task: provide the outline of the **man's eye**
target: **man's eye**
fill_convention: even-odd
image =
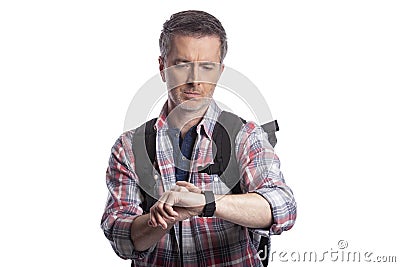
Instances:
[[[201,68],[206,71],[210,71],[215,69],[216,67],[216,66],[212,64],[208,64],[206,65],[201,65]]]
[[[189,63],[177,63],[175,66],[175,67],[180,68],[189,68],[189,66],[190,68]]]

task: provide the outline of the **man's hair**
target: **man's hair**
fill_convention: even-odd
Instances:
[[[166,60],[169,52],[170,52],[172,40],[174,36],[178,35],[194,37],[198,38],[206,36],[217,36],[220,40],[220,60],[221,64],[227,53],[227,39],[225,30],[220,22],[217,18],[206,12],[193,10],[179,12],[174,14],[163,24],[163,28],[160,36],[159,43],[162,60]]]

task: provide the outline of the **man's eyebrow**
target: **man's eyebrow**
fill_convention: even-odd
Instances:
[[[176,58],[173,62],[175,63],[173,64],[182,63],[189,63],[194,62],[184,58]],[[199,64],[203,65],[218,64],[219,64],[219,62],[205,61],[199,61],[198,60]]]
[[[181,62],[185,63],[192,62],[184,58],[177,58],[172,62],[176,63]]]
[[[218,62],[204,61],[200,61],[199,64],[202,65],[211,65],[220,64]]]

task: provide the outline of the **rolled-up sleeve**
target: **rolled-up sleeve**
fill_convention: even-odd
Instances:
[[[242,176],[241,185],[243,192],[253,192],[257,193],[266,199],[270,205],[273,219],[273,223],[269,229],[253,229],[258,233],[263,235],[268,234],[280,234],[284,231],[291,229],[295,222],[297,214],[297,209],[296,204],[292,190],[288,187],[280,170],[280,161],[273,148],[268,141],[268,135],[263,129],[252,122],[247,122],[236,137],[236,152]]]
[[[132,139],[133,131],[129,131],[120,136],[111,149],[111,155],[109,161],[109,165],[106,172],[106,181],[109,192],[106,206],[101,221],[101,227],[105,235],[110,242],[114,250],[118,256],[124,259],[136,259],[146,257],[150,250],[144,251],[136,251],[131,240],[131,228],[132,222],[135,218],[143,213],[143,211],[140,206],[142,197],[138,184],[137,176],[134,171],[134,156],[132,150]]]

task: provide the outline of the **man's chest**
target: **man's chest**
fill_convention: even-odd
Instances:
[[[214,164],[214,160],[216,152],[216,147],[212,140],[203,135],[199,135],[195,140],[190,158],[183,154],[179,146],[174,145],[174,140],[170,138],[167,134],[157,136],[156,150],[157,162],[161,177],[157,181],[157,187],[160,194],[171,189],[175,184],[177,180],[177,167],[187,172],[187,181],[204,190],[213,190],[215,194],[223,194],[229,192],[229,188],[225,184],[218,175],[198,172],[209,165]]]

